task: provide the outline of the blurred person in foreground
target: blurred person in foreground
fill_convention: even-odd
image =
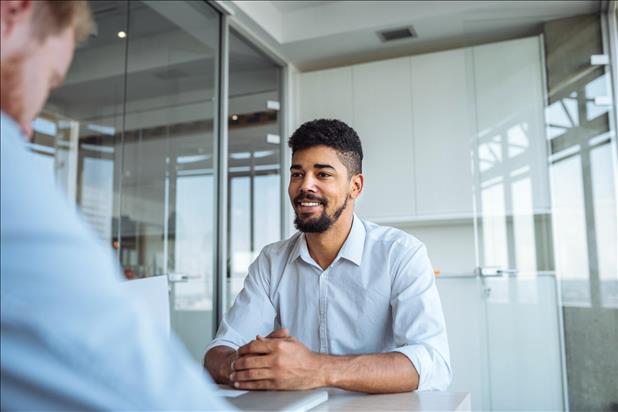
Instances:
[[[93,26],[91,14],[86,1],[2,1],[1,6],[1,226],[1,394],[0,409],[53,410],[107,409],[112,410],[152,410],[231,409],[228,405],[214,395],[212,383],[191,359],[176,337],[169,338],[166,331],[132,300],[122,286],[122,278],[111,251],[100,243],[82,221],[71,204],[56,189],[45,184],[45,173],[24,145],[32,132],[32,121],[43,106],[50,91],[61,84],[72,60],[75,44],[87,38]]]

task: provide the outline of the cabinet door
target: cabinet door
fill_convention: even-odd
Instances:
[[[448,51],[411,57],[412,89],[412,110],[414,130],[414,163],[416,174],[416,202],[418,215],[422,216],[446,214],[460,214],[472,216],[472,181],[470,151],[470,142],[473,136],[472,119],[474,112],[470,109],[472,100],[467,92],[465,53],[463,49]]]
[[[365,176],[364,192],[358,202],[357,211],[360,216],[378,221],[382,221],[399,217],[409,217],[415,214],[414,188],[413,150],[410,81],[410,58],[404,58],[353,66],[354,112],[355,123],[352,125],[359,134],[363,147],[364,154],[363,169]]]
[[[448,390],[452,392],[467,392],[471,394],[472,409],[476,411],[486,411],[490,409],[487,345],[487,335],[484,303],[482,297],[481,281],[476,277],[468,276],[460,277],[437,277],[436,284],[439,292],[446,324],[449,343],[451,364],[453,375],[453,380]]]
[[[344,67],[340,68],[306,73],[300,75],[299,83],[300,93],[299,122],[298,120],[296,127],[307,121],[320,118],[333,118],[343,121],[352,126],[354,122],[353,110],[352,67]]]
[[[509,277],[505,278],[484,278],[485,287],[490,374],[491,402],[491,410],[540,410],[551,411],[564,410],[563,402],[559,320],[556,284],[556,278],[552,276],[540,276],[532,278]]]

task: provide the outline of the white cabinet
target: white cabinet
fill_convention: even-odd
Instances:
[[[560,331],[555,276],[539,276],[532,278],[504,277],[500,278],[453,277],[436,279],[441,299],[447,328],[453,374],[453,382],[448,390],[456,392],[471,392],[472,410],[534,410],[553,411],[564,410],[562,379]]]
[[[412,137],[412,106],[410,92],[411,83],[409,58],[403,58],[353,66],[353,107],[355,123],[351,125],[360,136],[364,153],[363,169],[365,176],[364,191],[357,204],[357,213],[362,217],[370,219],[381,218],[395,219],[401,217],[408,217],[415,214],[414,177],[414,167],[413,163],[414,143]]]
[[[295,125],[298,126],[307,121],[322,118],[332,118],[341,120],[354,127],[353,100],[352,67],[344,67],[342,68],[332,69],[306,73],[301,75],[299,81],[299,91],[300,95],[299,104],[299,118]]]
[[[470,152],[471,142],[474,135],[471,108],[473,101],[466,77],[466,61],[464,48],[450,51],[420,55],[411,58],[412,98],[412,112],[414,132],[414,161],[416,176],[415,195],[418,215],[427,216],[444,214],[472,216],[472,180]]]
[[[437,278],[436,282],[439,292],[446,323],[453,376],[453,380],[448,390],[454,392],[471,392],[472,410],[490,410],[490,405],[488,377],[487,339],[484,301],[483,303],[481,280],[471,276],[465,277]]]
[[[564,410],[563,397],[560,340],[556,278],[552,276],[540,276],[532,278],[485,278],[489,371],[492,410],[538,410],[553,411]]]
[[[357,205],[357,212],[365,218],[379,222],[396,223],[427,219],[444,219],[472,217],[473,191],[474,183],[479,187],[477,201],[483,214],[483,193],[496,187],[504,189],[504,214],[527,215],[549,210],[546,146],[544,135],[542,62],[539,37],[522,39],[327,70],[300,74],[299,118],[296,124],[319,117],[341,119],[354,128],[360,136],[364,150],[365,189]],[[474,158],[478,180],[473,183],[471,152]],[[492,201],[492,208],[503,203]]]

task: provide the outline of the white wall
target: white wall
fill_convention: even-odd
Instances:
[[[438,271],[443,275],[451,275],[472,274],[475,266],[474,230],[472,220],[451,223],[443,224],[422,225],[406,224],[394,225],[418,238],[426,245],[430,259],[433,265],[434,271]]]

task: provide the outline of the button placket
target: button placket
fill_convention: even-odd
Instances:
[[[319,279],[319,325],[320,347],[320,353],[328,353],[328,344],[326,322],[327,291],[328,281],[328,269],[320,274]]]

